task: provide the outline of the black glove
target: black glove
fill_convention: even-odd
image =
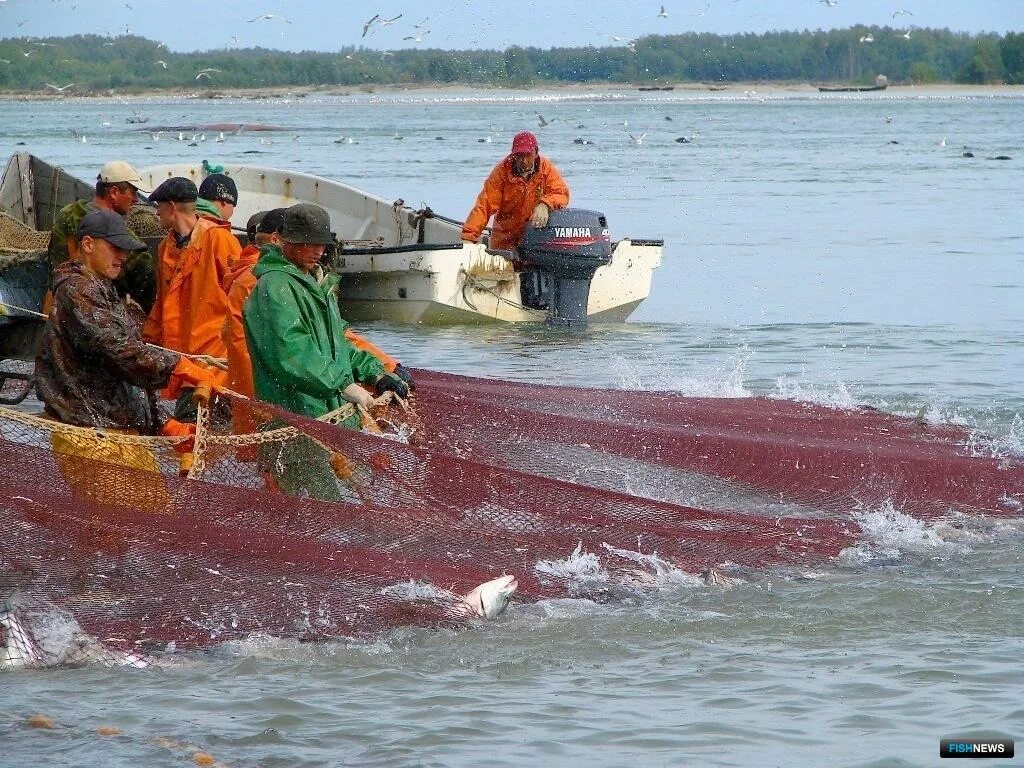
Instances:
[[[378,395],[382,395],[385,391],[390,391],[403,399],[408,397],[409,387],[401,378],[392,373],[385,372],[379,377],[375,383],[375,388]]]
[[[398,362],[393,373],[403,380],[408,386],[409,390],[415,390],[416,386],[411,371],[400,363]]]

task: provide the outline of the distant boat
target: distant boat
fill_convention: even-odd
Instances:
[[[861,92],[882,91],[886,90],[888,83],[886,75],[877,75],[873,85],[866,86],[848,85],[836,85],[818,86],[819,92]]]
[[[641,86],[637,88],[640,91],[674,91],[674,86]]]
[[[883,91],[888,87],[885,83],[881,85],[861,86],[840,85],[830,86],[819,86],[818,89],[821,92],[860,92]]]

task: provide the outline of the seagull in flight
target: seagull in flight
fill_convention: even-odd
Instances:
[[[267,20],[280,19],[280,20],[290,24],[293,22],[279,15],[271,13],[266,13],[252,19],[248,20],[248,24],[262,20]]]
[[[222,71],[215,68],[208,68],[199,71],[194,79],[198,80],[204,77],[208,79],[212,79],[209,73],[214,72],[218,73]]]
[[[154,63],[158,64],[162,66],[162,68],[166,69],[168,65],[165,61],[161,60],[156,60]]]
[[[873,43],[874,39],[872,35],[868,35],[859,37],[859,42],[864,43]]]
[[[539,113],[535,113],[538,119],[539,127],[545,127],[548,125],[548,121]]]
[[[429,34],[431,30],[425,30],[414,36],[409,36],[403,37],[403,40],[411,40],[417,43],[422,42],[423,36]]]
[[[371,28],[380,18],[380,14],[378,13],[364,23],[361,37],[365,38],[367,34]]]
[[[647,132],[643,132],[645,133],[641,133],[639,137],[635,136],[631,133],[628,133],[629,138],[634,144],[638,145],[642,144],[643,139],[647,136]]]
[[[429,19],[429,17],[427,17],[418,23],[413,25],[413,29],[418,29],[424,26],[425,24]]]
[[[399,14],[391,19],[380,19],[380,23],[382,27],[387,26],[394,23],[401,18],[403,14]]]
[[[74,83],[70,83],[64,86],[60,87],[54,85],[49,83],[45,83],[46,87],[50,88],[58,92],[63,93],[67,89],[75,85]]]
[[[833,7],[838,5],[839,0],[819,0],[820,3],[825,5],[829,7]]]
[[[902,35],[903,38],[909,40],[911,37],[911,28],[908,28],[908,29],[905,34]]]
[[[658,18],[668,18],[668,15],[664,5],[661,5],[661,6],[660,10],[658,14]]]
[[[892,18],[894,19],[901,15],[907,15],[911,16],[914,14],[908,10],[897,10],[892,14]]]

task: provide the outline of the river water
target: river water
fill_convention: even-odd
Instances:
[[[363,94],[344,97],[0,102],[0,135],[11,151],[24,148],[87,179],[108,159],[126,159],[140,167],[188,159],[285,167],[341,179],[374,193],[461,219],[516,130],[531,129],[572,186],[573,204],[606,212],[613,235],[666,239],[665,256],[650,297],[625,326],[595,326],[573,337],[536,327],[432,328],[371,324],[360,329],[411,366],[521,380],[730,397],[764,394],[840,406],[864,405],[971,426],[988,452],[1024,456],[1024,219],[1024,91],[903,90],[859,96],[807,94],[766,87],[748,93],[500,92]],[[938,766],[938,739],[968,734],[1024,739],[1024,527],[1019,520],[975,520],[954,539],[943,526],[920,524],[891,509],[862,512],[865,538],[854,550],[805,579],[771,572],[731,590],[680,588],[643,603],[602,605],[566,600],[515,606],[495,624],[460,633],[400,630],[372,645],[303,645],[268,641],[217,648],[186,668],[157,673],[90,668],[4,676],[0,765],[183,766],[201,749],[228,766],[522,766],[527,765]],[[286,131],[180,143],[175,132],[156,137],[124,122],[136,110],[156,126],[255,121],[286,126]],[[56,730],[29,729],[24,719],[36,711],[57,719]],[[93,731],[107,723],[123,734],[104,740]]]

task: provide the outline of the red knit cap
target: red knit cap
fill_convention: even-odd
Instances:
[[[523,131],[515,135],[513,140],[511,153],[515,154],[535,152],[539,150],[537,139],[534,134],[528,131]]]

